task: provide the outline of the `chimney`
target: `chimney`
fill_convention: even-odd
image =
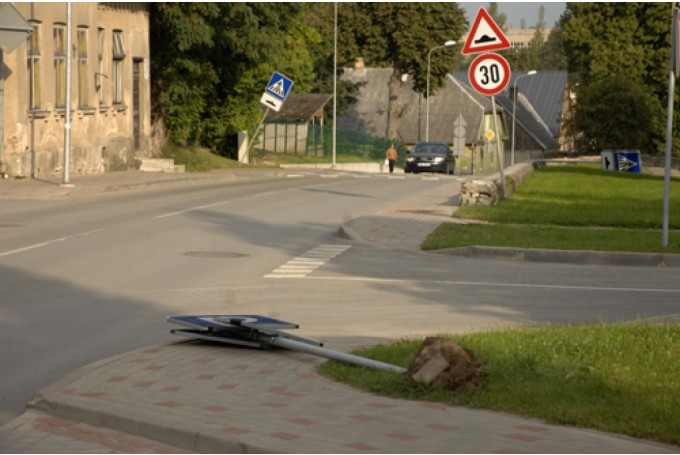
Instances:
[[[355,72],[359,74],[363,74],[365,71],[364,58],[358,57],[355,62],[354,69]]]

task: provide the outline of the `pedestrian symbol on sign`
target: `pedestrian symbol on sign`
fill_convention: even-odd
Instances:
[[[268,91],[273,92],[273,93],[278,95],[283,98],[284,96],[284,86],[283,79],[279,79],[279,80],[270,86],[268,87]]]

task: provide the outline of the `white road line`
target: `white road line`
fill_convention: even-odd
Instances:
[[[81,233],[73,235],[55,239],[31,245],[21,248],[16,249],[3,252],[0,252],[0,257],[7,256],[27,251],[38,248],[43,247],[56,243],[61,242],[75,238],[85,236],[96,233],[104,231],[104,229],[97,229],[99,230],[88,231]]]
[[[351,247],[350,245],[321,244],[301,255],[290,260],[268,274],[264,275],[264,278],[303,278],[313,271],[322,266],[326,263]]]
[[[656,288],[637,288],[615,287],[582,286],[574,285],[537,284],[527,283],[478,282],[474,281],[430,280],[409,280],[389,278],[353,277],[310,277],[310,279],[337,281],[346,281],[388,283],[408,283],[461,286],[485,287],[501,287],[539,289],[566,290],[600,291],[611,292],[662,293],[675,294],[680,294],[680,289]]]

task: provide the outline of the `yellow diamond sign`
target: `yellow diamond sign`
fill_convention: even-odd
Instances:
[[[483,135],[488,139],[486,140],[492,141],[495,137],[496,136],[493,130],[490,129],[486,131],[487,132]]]

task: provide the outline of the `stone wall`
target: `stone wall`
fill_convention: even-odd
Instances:
[[[477,179],[465,181],[461,185],[460,206],[487,206],[496,205],[502,198],[502,187],[499,172],[482,179]],[[520,163],[507,168],[503,171],[506,183],[506,197],[519,187],[523,181],[528,176],[533,172],[533,165],[530,163]]]

